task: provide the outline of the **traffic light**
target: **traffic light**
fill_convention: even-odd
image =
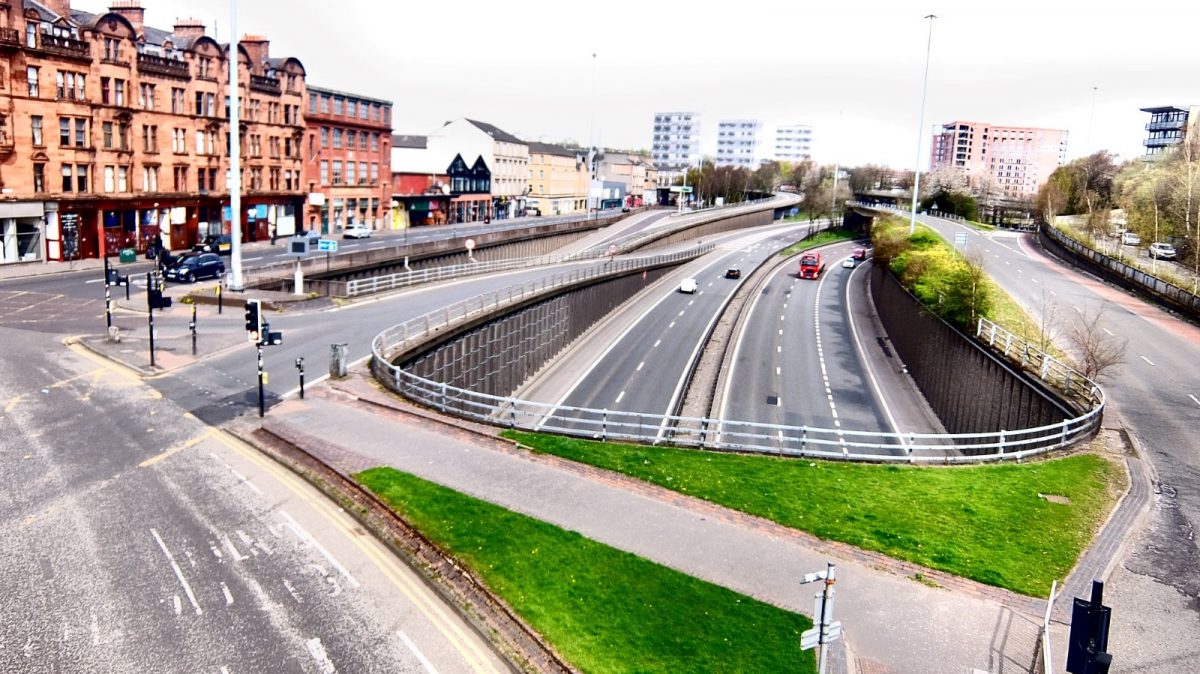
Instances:
[[[283,341],[283,337],[282,332],[272,332],[268,329],[265,333],[264,345],[271,346],[282,345]]]
[[[152,287],[148,287],[148,305],[151,310],[156,309],[165,309],[171,307],[172,303],[172,298],[163,295],[162,290]]]
[[[245,328],[248,332],[249,341],[254,342],[259,342],[262,329],[261,300],[246,300],[245,307]]]

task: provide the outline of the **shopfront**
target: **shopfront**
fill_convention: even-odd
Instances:
[[[43,259],[43,243],[46,224],[44,203],[40,202],[19,202],[15,203],[0,203],[0,264],[7,264],[39,261]]]

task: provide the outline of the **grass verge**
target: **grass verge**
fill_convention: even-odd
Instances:
[[[477,575],[576,667],[587,672],[733,672],[816,671],[813,653],[799,650],[799,634],[813,625],[806,617],[780,609],[548,524],[390,468],[375,468],[356,475],[357,479]]]
[[[852,240],[861,236],[861,234],[843,229],[836,229],[832,230],[822,230],[811,237],[800,241],[780,251],[778,255],[782,257],[786,257],[805,250],[845,240]]]
[[[943,468],[865,465],[725,454],[669,448],[604,443],[540,434],[506,431],[503,435],[541,452],[607,469],[807,532],[1031,596],[1046,597],[1052,580],[1065,577],[1114,503],[1122,475],[1109,461],[1090,453],[1036,463]],[[1042,494],[1067,497],[1069,504],[1054,503],[1042,498]]]

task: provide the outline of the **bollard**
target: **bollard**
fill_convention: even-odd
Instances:
[[[347,368],[348,348],[346,343],[336,343],[331,345],[329,369],[330,378],[339,379],[347,377]]]

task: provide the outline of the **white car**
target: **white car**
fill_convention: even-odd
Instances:
[[[855,259],[850,256],[842,261],[841,267],[846,268],[853,268],[856,266]]]
[[[698,289],[698,281],[694,278],[686,278],[681,283],[679,290],[682,293],[695,294]]]
[[[1174,260],[1177,256],[1177,252],[1172,244],[1160,242],[1152,243],[1148,250],[1148,254],[1152,259]]]
[[[1141,240],[1139,235],[1130,231],[1122,232],[1121,240],[1123,245],[1140,245]]]
[[[372,232],[371,228],[364,224],[360,223],[348,225],[344,228],[342,234],[344,239],[354,239],[369,238]]]

